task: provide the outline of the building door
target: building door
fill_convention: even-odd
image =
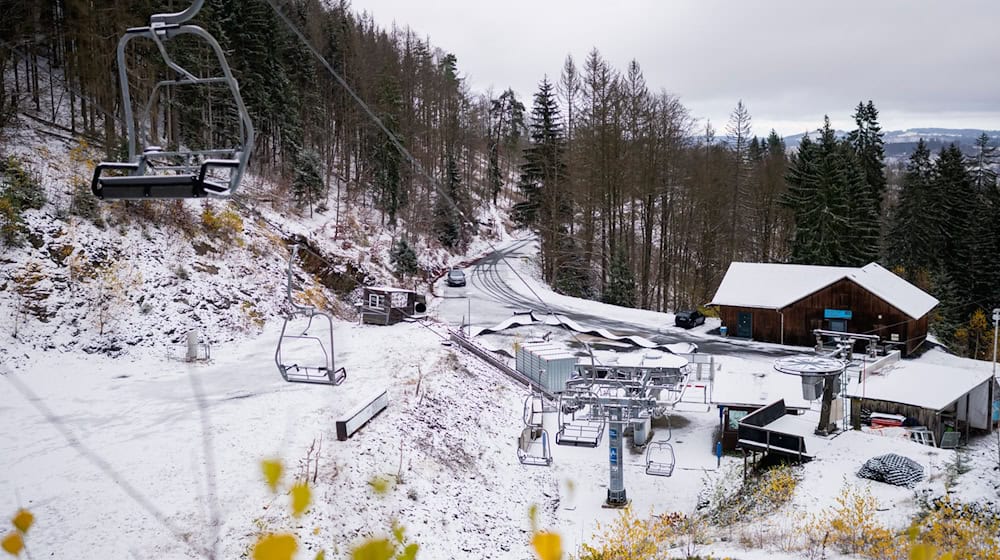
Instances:
[[[752,312],[738,312],[738,318],[737,323],[736,336],[742,338],[752,338]]]
[[[844,319],[829,319],[829,330],[833,331],[842,332],[847,332],[847,321]]]

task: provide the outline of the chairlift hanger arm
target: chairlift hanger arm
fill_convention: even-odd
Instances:
[[[204,0],[194,0],[191,6],[179,12],[171,13],[153,14],[150,19],[152,26],[167,24],[180,24],[188,21],[196,16],[204,4]]]

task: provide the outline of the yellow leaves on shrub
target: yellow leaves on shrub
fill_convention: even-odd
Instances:
[[[27,533],[34,521],[34,516],[28,510],[21,508],[12,519],[13,526],[21,533]]]
[[[391,489],[391,483],[387,476],[377,476],[369,480],[368,484],[377,495],[384,495]]]
[[[294,535],[288,534],[272,534],[274,533],[261,536],[253,547],[252,560],[291,560],[298,548],[298,544]]]
[[[291,503],[292,513],[294,517],[298,517],[302,515],[311,503],[311,491],[307,483],[296,483],[291,490]]]
[[[395,546],[387,539],[370,539],[360,545],[352,551],[351,556],[352,560],[390,560],[395,553]]]
[[[261,468],[267,484],[272,492],[276,492],[279,481],[283,472],[283,466],[280,460],[276,459],[266,459],[261,461]]]
[[[11,532],[0,541],[0,548],[11,555],[16,556],[20,554],[24,547],[24,544],[22,536],[19,532]]]
[[[532,540],[532,545],[540,560],[560,560],[562,556],[561,538],[559,534],[543,531],[535,534]]]

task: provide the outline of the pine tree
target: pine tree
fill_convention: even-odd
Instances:
[[[293,180],[291,185],[293,196],[297,206],[301,208],[307,204],[311,206],[318,199],[323,187],[322,166],[318,153],[311,149],[307,149],[300,151],[295,163]]]
[[[402,156],[395,144],[404,142],[399,132],[398,115],[401,109],[402,100],[398,85],[393,78],[385,76],[381,81],[378,99],[379,117],[392,136],[387,135],[380,128],[369,124],[369,143],[373,148],[369,160],[373,170],[373,182],[377,195],[377,199],[389,226],[395,226],[398,212],[407,202],[406,192],[402,186]]]
[[[400,237],[390,252],[390,261],[394,266],[394,270],[397,277],[402,278],[416,274],[419,270],[417,258],[416,254],[407,241],[405,237]]]
[[[437,238],[445,247],[451,250],[461,247],[466,241],[465,230],[461,216],[457,208],[461,201],[460,186],[461,180],[455,159],[449,155],[446,164],[446,174],[444,185],[447,198],[439,193],[435,201],[434,214],[434,231]]]
[[[515,205],[513,217],[520,225],[537,229],[540,235],[543,276],[545,280],[551,283],[555,277],[559,259],[554,258],[560,247],[559,241],[572,217],[571,199],[565,189],[566,168],[564,135],[559,111],[551,83],[544,77],[534,98],[530,128],[530,144],[525,151],[518,186],[525,200]]]
[[[868,197],[874,204],[874,216],[881,216],[882,210],[882,201],[885,195],[887,184],[884,167],[885,154],[884,149],[884,135],[878,122],[878,111],[870,99],[867,104],[859,103],[853,116],[858,128],[848,134],[848,141],[854,149],[864,173],[864,179],[870,191]]]
[[[613,256],[609,271],[609,277],[607,285],[601,300],[609,304],[627,307],[634,307],[636,303],[636,289],[635,278],[630,268],[627,253],[621,245]]]
[[[966,168],[961,150],[954,143],[941,150],[935,163],[933,173],[934,197],[929,202],[939,213],[944,236],[940,250],[940,266],[952,276],[957,296],[963,307],[963,321],[972,311],[975,298],[975,290],[978,260],[982,254],[983,240],[975,235],[974,220],[979,201]]]
[[[991,144],[991,138],[984,132],[977,139],[975,143],[975,153],[967,159],[967,163],[973,185],[978,193],[983,194],[997,188],[997,164],[1000,157],[997,146]]]
[[[844,266],[862,266],[873,260],[877,254],[879,220],[871,192],[866,184],[863,167],[852,147],[846,143],[837,139],[827,116],[817,143],[803,137],[798,154],[792,158],[786,177],[788,190],[781,199],[781,204],[792,211],[794,223],[792,246],[792,261],[804,264]]]
[[[931,205],[933,187],[932,182],[933,166],[928,146],[921,137],[909,159],[901,183],[899,199],[891,219],[887,243],[886,260],[890,266],[902,268],[906,279],[912,282],[922,273],[928,272],[935,267],[937,259],[943,249],[944,234],[942,216],[936,207]]]

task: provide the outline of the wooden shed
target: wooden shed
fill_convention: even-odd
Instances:
[[[815,346],[813,330],[818,329],[879,335],[884,343],[897,345],[905,357],[921,346],[926,337],[928,325],[927,315],[939,302],[935,298],[875,263],[859,268],[781,264],[733,262],[730,266],[710,305],[717,307],[728,335],[766,342],[803,346]]]
[[[425,296],[414,291],[390,287],[365,287],[360,308],[362,322],[367,324],[390,325],[426,313],[426,301]]]
[[[944,354],[936,351],[915,360],[903,361],[881,369],[877,374],[868,375],[859,380],[852,380],[845,392],[851,403],[851,423],[853,428],[860,429],[864,419],[875,413],[900,415],[932,431],[939,445],[946,430],[955,431],[967,435],[970,429],[986,430],[990,428],[995,389],[990,364],[946,356],[950,363],[946,364],[936,354]]]

